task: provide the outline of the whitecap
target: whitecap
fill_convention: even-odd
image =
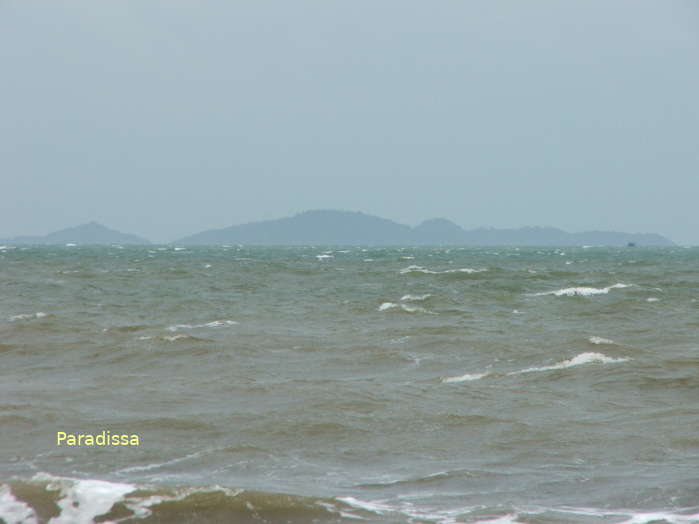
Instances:
[[[39,521],[34,510],[25,503],[16,499],[13,495],[9,486],[4,485],[0,487],[0,521],[9,524],[34,524]]]
[[[45,317],[49,316],[48,313],[42,312],[35,312],[37,313],[24,314],[20,314],[9,317],[9,321],[25,320],[45,318]]]
[[[172,342],[182,339],[184,339],[193,338],[188,335],[180,334],[172,336],[163,336],[162,339],[167,341]]]
[[[438,314],[436,313],[428,310],[422,307],[417,306],[413,306],[405,304],[401,304],[401,309],[402,309],[407,312],[412,313],[420,312],[421,313],[434,314]]]
[[[656,297],[650,297],[645,300],[648,302],[658,302],[660,299]]]
[[[326,260],[334,258],[334,256],[329,254],[318,254],[320,255],[316,255],[316,257],[319,261]]]
[[[98,516],[108,513],[115,503],[122,501],[124,496],[137,488],[133,485],[89,479],[84,480],[56,477],[46,473],[37,473],[32,480],[48,482],[48,490],[60,490],[59,499],[56,504],[60,510],[60,514],[50,520],[50,524],[92,524]]]
[[[384,302],[378,307],[378,311],[384,311],[395,308],[399,307],[399,304],[391,302]]]
[[[596,345],[612,345],[616,343],[612,340],[608,339],[597,336],[592,336],[588,338],[589,342]]]
[[[395,509],[391,506],[377,502],[369,502],[360,500],[350,496],[345,497],[337,497],[337,501],[338,500],[356,508],[379,514],[383,514],[395,511]]]
[[[433,274],[465,273],[470,274],[483,272],[488,270],[486,269],[462,268],[456,269],[452,269],[440,271],[436,271],[428,269],[424,267],[416,265],[411,265],[406,268],[400,270],[400,274],[418,273]]]
[[[238,322],[233,320],[216,320],[211,322],[200,324],[178,324],[169,326],[167,330],[172,332],[177,331],[183,329],[192,329],[205,328],[220,327],[233,326],[238,324]]]
[[[518,371],[508,373],[508,375],[514,375],[528,373],[538,371],[545,371],[563,369],[585,364],[596,363],[602,363],[604,364],[625,362],[631,359],[627,358],[617,358],[609,357],[603,354],[594,352],[586,352],[578,355],[571,359],[562,361],[552,365],[546,366],[528,368]]]
[[[475,524],[522,524],[522,521],[517,520],[519,515],[511,513],[503,516],[492,519],[482,520],[475,521]]]
[[[548,295],[561,296],[591,296],[601,294],[607,294],[612,289],[631,287],[629,284],[617,283],[604,288],[584,287],[574,287],[545,292],[531,294],[531,296],[544,296]]]
[[[631,360],[628,358],[613,358],[600,353],[590,352],[586,352],[578,355],[569,360],[565,360],[549,366],[533,367],[507,373],[506,375],[510,376],[528,373],[538,371],[544,371],[564,369],[580,365],[594,363],[602,363],[604,364],[625,362]],[[470,373],[459,376],[445,377],[440,377],[441,383],[454,383],[479,380],[493,374],[490,372],[482,373]]]
[[[423,301],[431,297],[433,295],[429,294],[415,295],[411,294],[407,294],[402,296],[400,300],[403,301]]]
[[[384,302],[378,307],[378,311],[384,311],[391,310],[399,308],[404,311],[410,313],[418,313],[437,314],[426,309],[418,306],[414,306],[406,304],[402,304],[391,302]]]
[[[489,375],[490,375],[489,371],[483,373],[469,374],[465,374],[460,376],[446,377],[440,377],[441,382],[446,383],[453,383],[479,380]]]

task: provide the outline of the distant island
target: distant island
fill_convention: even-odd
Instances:
[[[107,245],[111,244],[128,245],[141,245],[150,244],[150,241],[136,235],[123,233],[106,227],[94,221],[76,227],[68,228],[48,234],[44,236],[22,236],[0,241],[1,243],[22,244],[58,244]]]
[[[649,233],[638,234],[598,231],[571,233],[553,227],[527,227],[516,229],[483,228],[466,230],[444,218],[435,218],[427,220],[414,228],[393,221],[359,212],[328,210],[313,210],[290,217],[231,226],[226,228],[207,230],[181,239],[174,243],[186,245],[246,244],[253,245],[459,245],[485,246],[492,245],[533,246],[580,246],[584,245],[603,246],[674,246],[673,242],[661,235]]]
[[[571,233],[552,227],[525,227],[517,229],[482,228],[467,230],[444,218],[429,219],[414,227],[360,212],[329,210],[314,210],[300,213],[290,217],[231,226],[226,228],[207,230],[181,239],[172,243],[182,245],[209,245],[232,244],[263,245],[452,245],[477,246],[675,246],[672,241],[658,234],[645,233],[639,234],[598,231]],[[82,225],[57,231],[43,236],[21,236],[10,239],[0,240],[0,244],[63,245],[67,244],[86,245],[141,245],[152,244],[149,240],[136,235],[119,232],[93,221]]]

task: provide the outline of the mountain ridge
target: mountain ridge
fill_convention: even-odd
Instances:
[[[321,210],[309,210],[289,217],[248,223],[203,231],[183,238],[173,243],[188,245],[227,244],[278,245],[326,244],[331,245],[506,245],[531,246],[566,246],[595,245],[616,246],[623,245],[674,246],[674,242],[658,234],[650,233],[628,233],[608,231],[594,231],[578,233],[570,233],[554,227],[526,227],[515,229],[482,228],[466,230],[446,218],[432,218],[412,227],[383,218],[355,211]]]
[[[107,227],[95,221],[93,221],[76,226],[63,229],[41,236],[20,236],[9,239],[1,240],[1,242],[19,244],[46,244],[51,245],[73,243],[87,245],[119,244],[134,245],[143,245],[152,244],[148,239],[132,234],[124,233]]]

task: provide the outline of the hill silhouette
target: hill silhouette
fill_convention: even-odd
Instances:
[[[93,221],[86,224],[64,229],[42,236],[21,236],[2,241],[7,243],[22,244],[62,244],[71,243],[87,245],[114,244],[137,245],[151,244],[149,240],[136,235],[123,233],[109,228]]]
[[[560,229],[548,227],[528,227],[517,229],[505,229],[485,228],[466,230],[444,218],[429,219],[414,228],[386,219],[358,212],[330,210],[315,210],[303,212],[291,217],[250,223],[205,231],[181,239],[176,243],[193,245],[238,244],[269,245],[300,245],[307,244],[330,245],[503,245],[530,246],[574,246],[587,245],[624,246],[630,243],[641,246],[673,246],[673,242],[660,235],[648,233],[639,234],[595,231],[580,233],[569,233]]]

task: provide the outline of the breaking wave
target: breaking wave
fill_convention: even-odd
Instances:
[[[530,296],[544,296],[548,295],[561,296],[591,296],[601,294],[606,294],[613,289],[630,287],[630,285],[621,283],[617,283],[604,288],[584,287],[574,287],[545,292],[535,293]]]
[[[613,345],[616,343],[612,340],[596,336],[592,336],[588,338],[588,340],[591,344],[600,345]]]
[[[571,359],[565,360],[548,366],[532,367],[506,373],[505,376],[510,376],[540,371],[546,371],[564,369],[584,364],[599,363],[605,364],[625,362],[631,360],[628,358],[615,358],[607,356],[601,353],[591,352],[584,352]],[[467,374],[459,376],[445,377],[441,377],[441,382],[446,383],[453,383],[478,380],[488,376],[495,376],[503,374],[492,372],[483,372],[485,373]]]
[[[168,331],[176,331],[184,329],[196,329],[203,328],[224,327],[237,325],[239,323],[237,321],[229,320],[218,320],[202,324],[180,324],[172,325],[168,327]]]
[[[430,294],[415,295],[411,294],[407,294],[402,296],[400,300],[403,301],[423,301],[428,299],[433,296]]]
[[[411,265],[406,268],[400,270],[400,274],[420,273],[429,274],[446,274],[461,273],[470,274],[479,273],[487,271],[487,269],[480,269],[466,268],[452,269],[440,271],[436,271],[425,268],[421,266],[415,265]]]
[[[38,473],[30,481],[15,481],[0,485],[0,521],[10,524],[90,524],[96,522],[161,522],[165,523],[194,522],[200,523],[247,522],[305,524],[309,522],[326,523],[338,523],[374,519],[388,511],[396,515],[398,509],[387,506],[385,511],[370,503],[362,503],[350,497],[325,498],[253,491],[214,486],[167,488],[91,479],[80,479],[56,476],[46,473]]]
[[[404,311],[408,313],[417,313],[438,314],[422,307],[401,303],[388,302],[384,302],[378,307],[378,311],[386,311],[393,310]]]
[[[49,316],[49,314],[44,312],[35,312],[37,313],[21,314],[14,315],[8,318],[11,322],[23,320],[41,319]]]

